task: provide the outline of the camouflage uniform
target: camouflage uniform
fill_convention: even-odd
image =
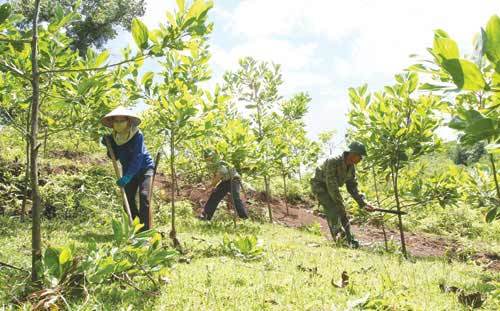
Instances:
[[[341,227],[343,227],[347,240],[352,241],[353,237],[350,231],[350,224],[346,214],[345,208],[342,197],[340,193],[340,188],[345,184],[348,191],[361,208],[367,204],[363,195],[358,191],[354,165],[346,165],[345,160],[347,153],[345,153],[338,157],[329,159],[324,162],[321,167],[317,167],[315,175],[311,182],[312,191],[318,199],[321,205],[323,206],[332,236],[335,240],[337,234],[341,232]]]

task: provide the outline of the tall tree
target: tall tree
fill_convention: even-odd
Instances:
[[[122,29],[130,30],[130,26],[133,19],[144,15],[145,11],[145,0],[81,0],[77,1],[71,0],[40,0],[40,7],[39,22],[52,21],[57,15],[67,15],[74,12],[78,13],[79,18],[74,20],[66,26],[68,36],[72,39],[71,47],[79,51],[80,55],[85,55],[88,47],[102,48],[106,42],[116,37],[119,30]],[[11,0],[15,12],[26,16],[26,25],[32,21],[34,16],[33,9],[34,0]]]
[[[239,69],[233,72],[228,72],[224,74],[224,89],[230,93],[234,100],[244,102],[251,113],[251,120],[254,132],[259,146],[256,155],[259,160],[259,171],[263,176],[270,221],[273,222],[272,210],[270,204],[271,195],[270,182],[270,171],[272,168],[271,158],[270,154],[274,148],[271,142],[273,135],[272,126],[265,126],[273,123],[268,122],[271,112],[281,98],[278,92],[278,87],[283,83],[279,65],[265,62],[260,62],[250,57],[246,57],[239,61]]]

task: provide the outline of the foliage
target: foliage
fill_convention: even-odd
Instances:
[[[474,54],[470,57],[461,57],[457,43],[443,30],[435,30],[433,47],[428,50],[434,59],[413,66],[409,69],[430,74],[434,81],[438,81],[442,84],[424,84],[421,89],[426,90],[449,91],[456,87],[459,93],[456,97],[453,106],[449,108],[453,117],[448,126],[461,132],[460,141],[466,144],[473,145],[482,141],[488,144],[485,148],[489,154],[497,196],[500,200],[500,188],[496,172],[494,155],[500,151],[500,115],[499,111],[500,87],[500,56],[499,52],[500,32],[500,19],[499,15],[493,15],[487,23],[485,28],[481,28],[480,32],[474,39]],[[492,207],[486,215],[486,221],[492,221],[500,211],[498,207]]]
[[[114,237],[113,242],[114,246],[109,248],[97,248],[96,243],[92,243],[84,256],[75,256],[75,246],[56,247],[50,246],[45,250],[41,266],[39,267],[43,288],[34,292],[28,296],[28,300],[35,305],[34,309],[53,308],[64,303],[68,307],[67,298],[79,298],[99,290],[100,286],[106,286],[111,282],[123,282],[128,285],[134,286],[133,279],[139,276],[146,277],[158,288],[157,282],[151,276],[164,267],[170,266],[177,253],[173,250],[161,246],[161,235],[152,230],[138,233],[143,226],[139,222],[137,217],[131,225],[126,214],[122,213],[121,219],[112,221]]]
[[[77,13],[77,17],[72,21],[65,28],[68,35],[72,40],[71,47],[79,52],[83,57],[89,47],[102,48],[105,43],[117,36],[117,30],[121,28],[130,30],[130,24],[135,17],[142,16],[145,12],[145,0],[139,0],[128,1],[118,0],[109,1],[82,0],[78,1],[64,0],[59,0],[55,6],[54,1],[46,0],[41,1],[40,18],[41,22],[50,22],[56,17]],[[27,19],[20,23],[24,27],[29,26],[33,18],[33,0],[12,0],[13,11],[22,15]]]
[[[313,223],[301,227],[300,229],[306,232],[310,233],[314,235],[322,236],[321,225],[321,224],[317,222],[313,222]]]
[[[471,146],[459,143],[456,145],[453,156],[454,163],[458,165],[471,165],[478,162],[482,156],[486,154],[485,143],[480,141],[475,144]]]
[[[262,246],[262,241],[253,235],[239,236],[235,238],[231,238],[227,235],[224,236],[222,243],[223,248],[226,253],[242,259],[248,261],[260,259],[264,254],[264,249]]]
[[[226,72],[224,75],[224,84],[223,89],[229,93],[235,101],[245,103],[246,107],[250,112],[252,129],[256,138],[258,145],[255,151],[254,156],[256,160],[256,170],[262,174],[264,179],[267,200],[269,200],[271,195],[269,180],[273,166],[272,155],[274,148],[272,141],[274,136],[273,129],[277,127],[271,116],[271,112],[281,97],[278,92],[279,86],[283,83],[279,65],[265,62],[259,62],[249,56],[239,60],[239,69],[233,72]],[[272,222],[272,210],[268,204],[268,210],[270,219]]]
[[[390,176],[397,210],[401,209],[398,186],[399,171],[417,157],[433,150],[440,143],[434,132],[439,125],[441,121],[436,112],[443,107],[443,103],[439,97],[431,95],[413,98],[412,93],[418,88],[418,76],[414,73],[406,73],[395,76],[397,83],[393,86],[384,86],[384,91],[373,94],[367,94],[367,86],[365,85],[357,89],[348,89],[352,107],[349,113],[349,122],[353,127],[353,132],[350,138],[364,143],[369,152],[367,159],[370,166],[375,166],[382,174]],[[402,219],[399,214],[398,216],[403,252],[406,256]]]

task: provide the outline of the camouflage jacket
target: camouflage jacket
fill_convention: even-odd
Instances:
[[[335,202],[343,206],[343,201],[339,189],[341,187],[345,184],[348,191],[361,208],[366,205],[364,195],[359,192],[356,179],[354,165],[346,165],[344,158],[345,154],[340,156],[326,160],[321,166],[316,169],[316,173],[313,179],[312,178],[313,191],[322,190],[320,189],[313,189],[320,187],[325,188],[328,193]]]
[[[207,165],[208,168],[213,174],[218,175],[221,177],[223,181],[227,181],[233,178],[234,179],[238,179],[241,177],[240,176],[236,170],[236,169],[232,167],[227,163],[223,161],[217,160]]]

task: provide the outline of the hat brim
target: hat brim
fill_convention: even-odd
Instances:
[[[106,115],[101,119],[101,123],[105,126],[109,128],[112,128],[113,120],[114,117],[127,117],[130,121],[131,119],[131,125],[133,126],[137,126],[141,123],[141,119],[138,117],[132,112],[127,109],[122,107],[117,108]]]
[[[101,119],[101,123],[105,126],[109,128],[112,128],[113,122],[113,118],[119,116],[123,117],[127,117],[130,121],[131,119],[131,125],[136,126],[138,126],[141,122],[141,120],[139,118],[126,115],[114,115],[112,116],[106,116]]]

